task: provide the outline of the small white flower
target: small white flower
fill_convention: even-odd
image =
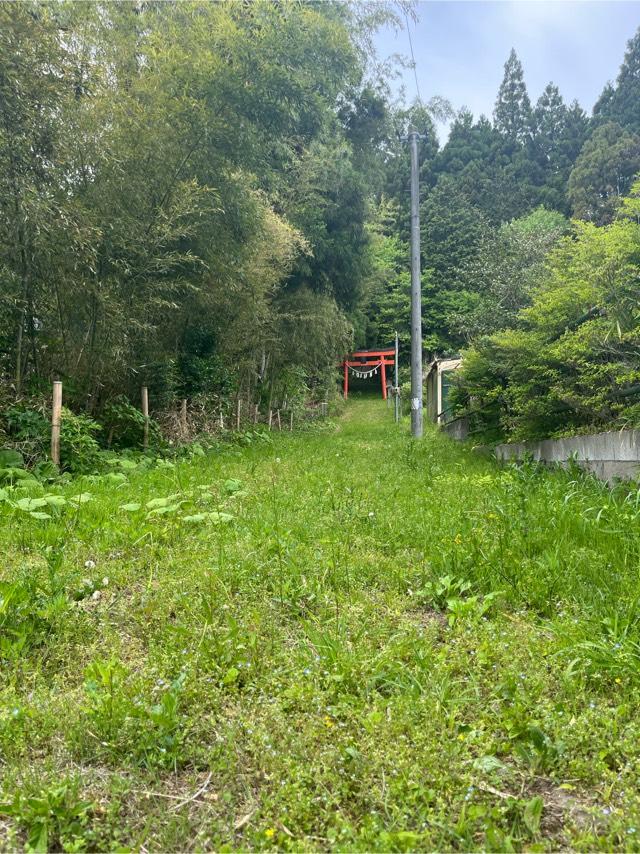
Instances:
[[[88,559],[84,564],[85,568],[91,569],[95,568],[96,564],[94,560]]]
[[[109,585],[109,579],[108,577],[104,577],[102,580],[102,584],[105,588],[106,587]]]
[[[92,594],[91,598],[94,600],[99,600],[101,596],[101,591],[97,590],[95,590]]]
[[[372,511],[368,513],[369,518],[371,518],[375,516],[375,513]]]

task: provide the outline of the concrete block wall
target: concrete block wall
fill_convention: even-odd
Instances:
[[[495,453],[498,460],[521,460],[528,456],[538,461],[566,466],[569,460],[573,459],[582,467],[590,471],[599,478],[611,483],[618,479],[635,479],[640,473],[640,430],[622,430],[590,435],[584,435],[560,439],[552,439],[535,442],[507,443],[496,446]]]
[[[460,441],[466,439],[468,436],[468,419],[465,417],[461,417],[442,425],[442,430],[452,438]]]

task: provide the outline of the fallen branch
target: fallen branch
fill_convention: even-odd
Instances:
[[[171,807],[171,811],[176,811],[186,805],[197,799],[200,795],[204,793],[208,787],[212,777],[212,772],[210,772],[202,786],[190,797]]]

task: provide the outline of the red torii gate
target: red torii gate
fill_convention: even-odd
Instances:
[[[347,399],[348,395],[348,376],[349,368],[373,368],[380,367],[381,377],[382,396],[385,401],[387,397],[386,374],[386,366],[395,366],[395,348],[381,350],[362,350],[354,352],[344,360],[343,365],[344,376],[343,389],[344,398]]]

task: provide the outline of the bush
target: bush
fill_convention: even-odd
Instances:
[[[85,415],[77,415],[63,407],[62,411],[60,444],[61,454],[61,467],[65,470],[77,474],[95,471],[100,465],[100,447],[95,437],[102,429],[96,421]]]
[[[25,462],[30,465],[43,457],[48,451],[50,440],[50,425],[42,410],[35,408],[28,408],[22,404],[16,404],[7,408],[5,415],[5,419],[7,435],[10,444],[15,447],[15,450],[20,452]]]
[[[107,447],[116,449],[129,448],[140,448],[143,443],[145,418],[141,411],[130,403],[124,396],[119,396],[105,407],[103,419],[103,426],[107,436]],[[155,420],[149,419],[149,438],[152,445],[160,445],[161,437],[160,427]]]

